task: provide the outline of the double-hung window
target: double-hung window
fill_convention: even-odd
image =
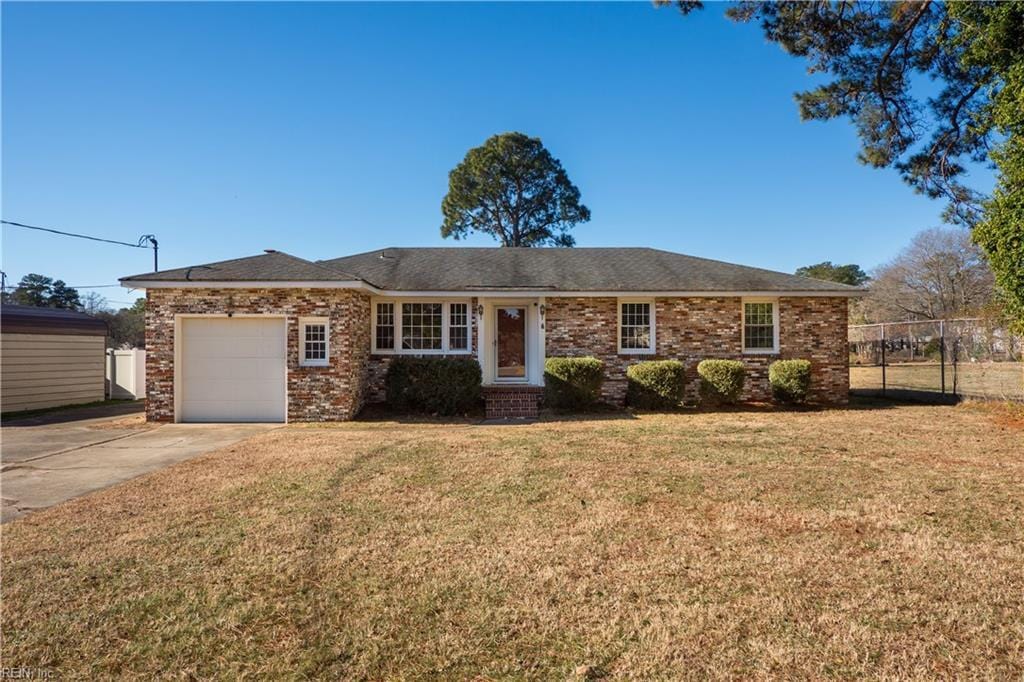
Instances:
[[[469,349],[469,308],[468,303],[449,303],[448,340],[448,344],[449,350],[456,351]]]
[[[619,354],[655,354],[655,324],[654,303],[650,300],[642,301],[618,301],[619,312],[618,349]]]
[[[300,366],[327,366],[329,362],[329,323],[327,318],[301,318],[299,327],[300,343]]]
[[[394,303],[386,302],[378,302],[375,307],[375,348],[382,350],[393,350],[395,341],[395,320]]]
[[[778,353],[778,309],[776,300],[754,299],[745,299],[743,305],[742,345],[744,353]]]
[[[373,353],[417,354],[466,353],[470,351],[472,312],[468,301],[438,301],[391,300],[375,302],[373,306]]]

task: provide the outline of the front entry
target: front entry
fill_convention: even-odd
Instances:
[[[527,306],[500,306],[495,308],[496,319],[495,328],[496,332],[495,375],[496,381],[502,383],[527,382]]]

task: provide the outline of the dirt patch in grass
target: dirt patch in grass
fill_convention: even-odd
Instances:
[[[147,422],[144,414],[136,414],[93,424],[86,426],[90,430],[111,430],[134,429],[142,430],[154,428],[159,424]]]
[[[970,401],[964,404],[963,408],[986,414],[999,426],[1014,429],[1024,430],[1024,404],[1015,402],[974,401]]]
[[[590,677],[1021,677],[1024,667],[1024,434],[975,409],[874,404],[847,410],[640,415],[630,419],[556,420],[516,426],[383,422],[289,427],[3,526],[3,664],[45,666],[67,676],[414,678],[566,678],[582,670]]]

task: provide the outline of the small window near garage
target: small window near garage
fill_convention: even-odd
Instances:
[[[449,350],[455,351],[460,350],[467,350],[469,346],[469,312],[467,303],[451,303],[449,306]]]
[[[654,307],[652,301],[619,301],[619,354],[653,354],[655,350],[655,336]]]
[[[375,347],[378,350],[393,350],[395,346],[395,316],[393,303],[377,303],[376,308]]]
[[[443,304],[439,302],[429,303],[402,303],[402,348],[408,350],[442,350],[442,310]]]
[[[329,352],[329,326],[327,318],[305,318],[300,320],[300,366],[328,366]]]
[[[778,351],[778,337],[777,306],[775,301],[765,300],[745,300],[743,304],[743,350],[747,353],[773,353]]]

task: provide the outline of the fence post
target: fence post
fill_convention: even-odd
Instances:
[[[885,397],[886,393],[886,349],[885,326],[884,322],[881,326],[881,358],[882,380],[882,396]]]
[[[941,391],[942,395],[946,393],[945,378],[945,347],[944,324],[944,320],[939,320],[940,342],[940,359]]]

